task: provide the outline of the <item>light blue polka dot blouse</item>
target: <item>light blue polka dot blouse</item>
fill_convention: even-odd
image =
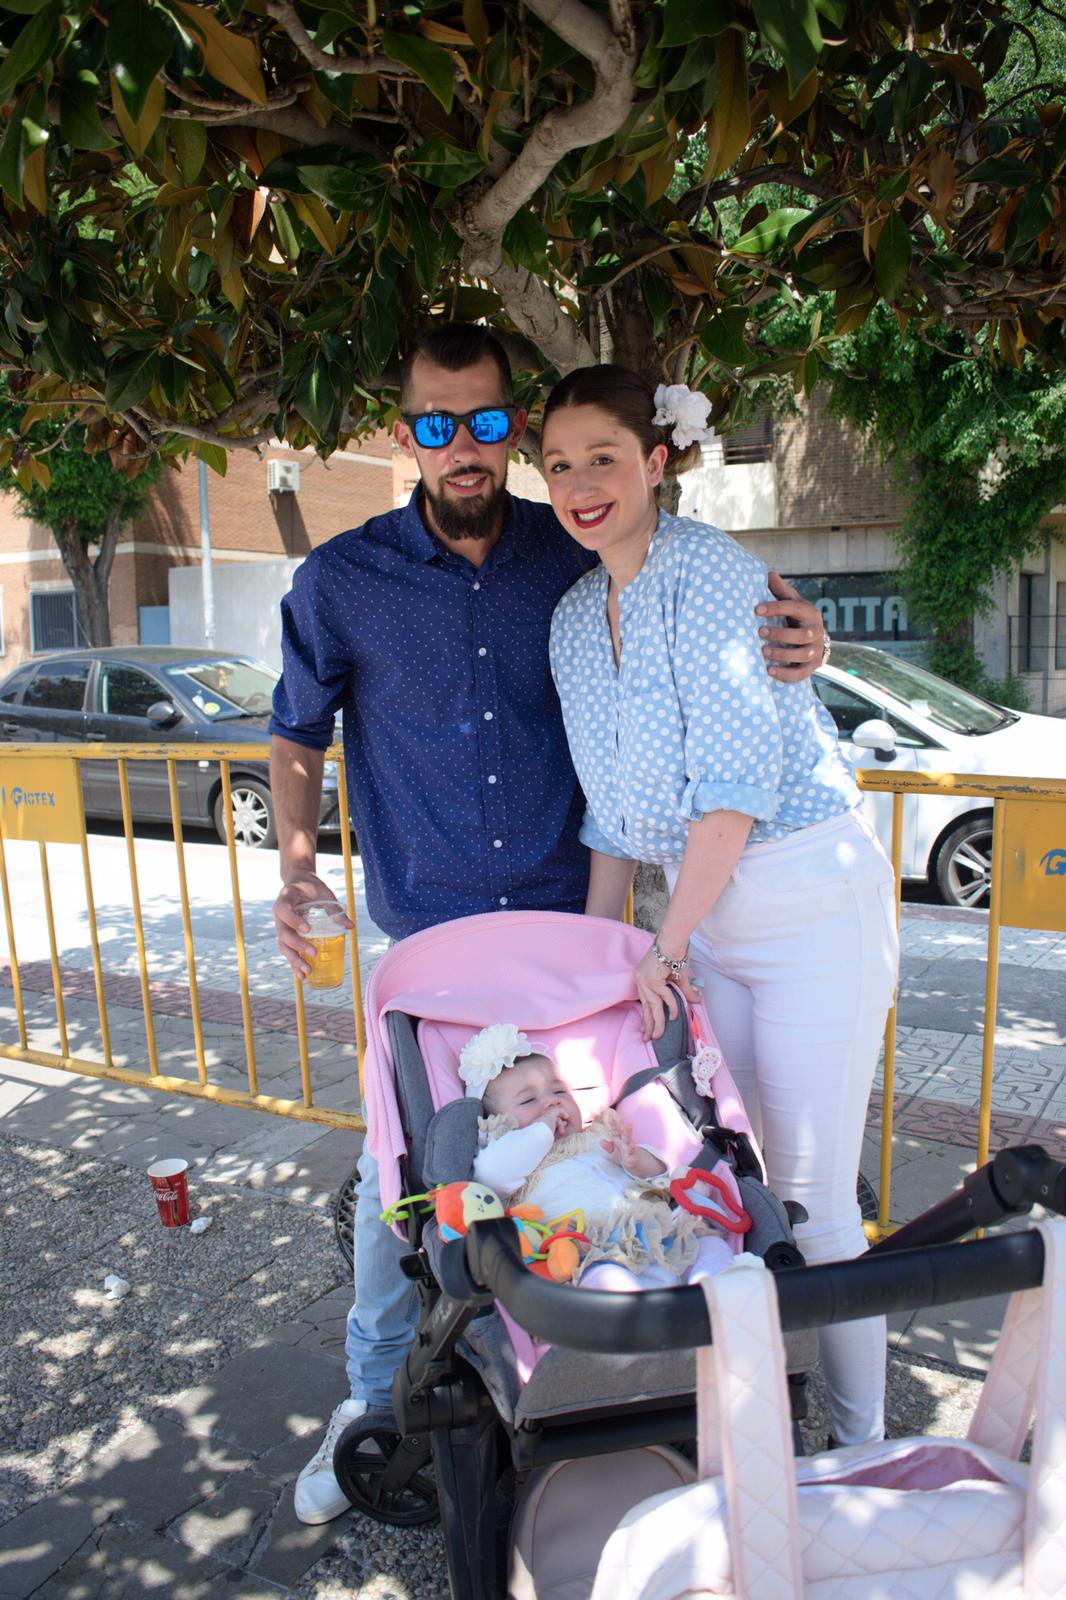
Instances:
[[[663,864],[680,862],[690,822],[720,808],[753,816],[749,845],[774,840],[853,809],[860,801],[854,779],[838,748],[835,728],[808,683],[781,683],[767,676],[754,606],[770,597],[765,566],[727,535],[707,525],[663,513],[659,520],[644,567],[620,593],[621,667],[616,671],[605,611],[609,574],[598,566],[572,587],[555,608],[550,641],[551,664],[572,756],[588,805],[580,837],[586,845],[605,854]]]

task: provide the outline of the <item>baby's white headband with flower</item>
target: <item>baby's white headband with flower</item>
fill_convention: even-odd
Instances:
[[[707,396],[691,389],[686,384],[658,385],[654,395],[656,410],[653,421],[656,426],[672,427],[671,440],[678,449],[684,449],[696,442],[703,442],[713,436],[715,430],[706,423],[712,404]]]
[[[513,1066],[518,1058],[534,1055],[537,1051],[524,1034],[513,1024],[500,1023],[488,1026],[469,1040],[460,1053],[458,1072],[465,1086],[466,1097],[483,1098],[489,1084],[505,1070]]]

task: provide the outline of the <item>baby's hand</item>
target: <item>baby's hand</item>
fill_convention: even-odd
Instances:
[[[617,1111],[609,1110],[602,1119],[610,1137],[600,1141],[602,1147],[612,1161],[634,1176],[648,1178],[660,1175],[665,1171],[664,1164],[648,1151],[635,1145],[631,1129]]]

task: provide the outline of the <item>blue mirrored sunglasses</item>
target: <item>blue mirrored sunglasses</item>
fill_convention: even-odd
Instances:
[[[412,432],[417,444],[424,448],[441,448],[451,444],[461,424],[465,426],[473,439],[480,444],[498,444],[505,440],[510,432],[515,414],[515,406],[497,406],[477,409],[461,415],[441,410],[420,415],[404,414],[403,419]]]

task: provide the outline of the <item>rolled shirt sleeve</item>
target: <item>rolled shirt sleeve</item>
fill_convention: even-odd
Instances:
[[[720,535],[688,540],[676,547],[679,558],[674,620],[673,674],[683,730],[684,785],[679,810],[685,821],[694,821],[715,810],[737,811],[760,821],[772,820],[781,802],[783,739],[772,680],[767,675],[754,607],[768,597],[765,567],[736,544]]]
[[[590,810],[586,810],[579,834],[581,843],[591,850],[620,859],[629,860],[633,859],[632,852],[621,849],[597,824]]]
[[[333,739],[336,714],[350,689],[353,664],[327,623],[328,608],[316,605],[314,585],[303,567],[295,575],[293,589],[281,602],[282,628],[282,676],[275,688],[269,733],[315,749],[327,750]]]

